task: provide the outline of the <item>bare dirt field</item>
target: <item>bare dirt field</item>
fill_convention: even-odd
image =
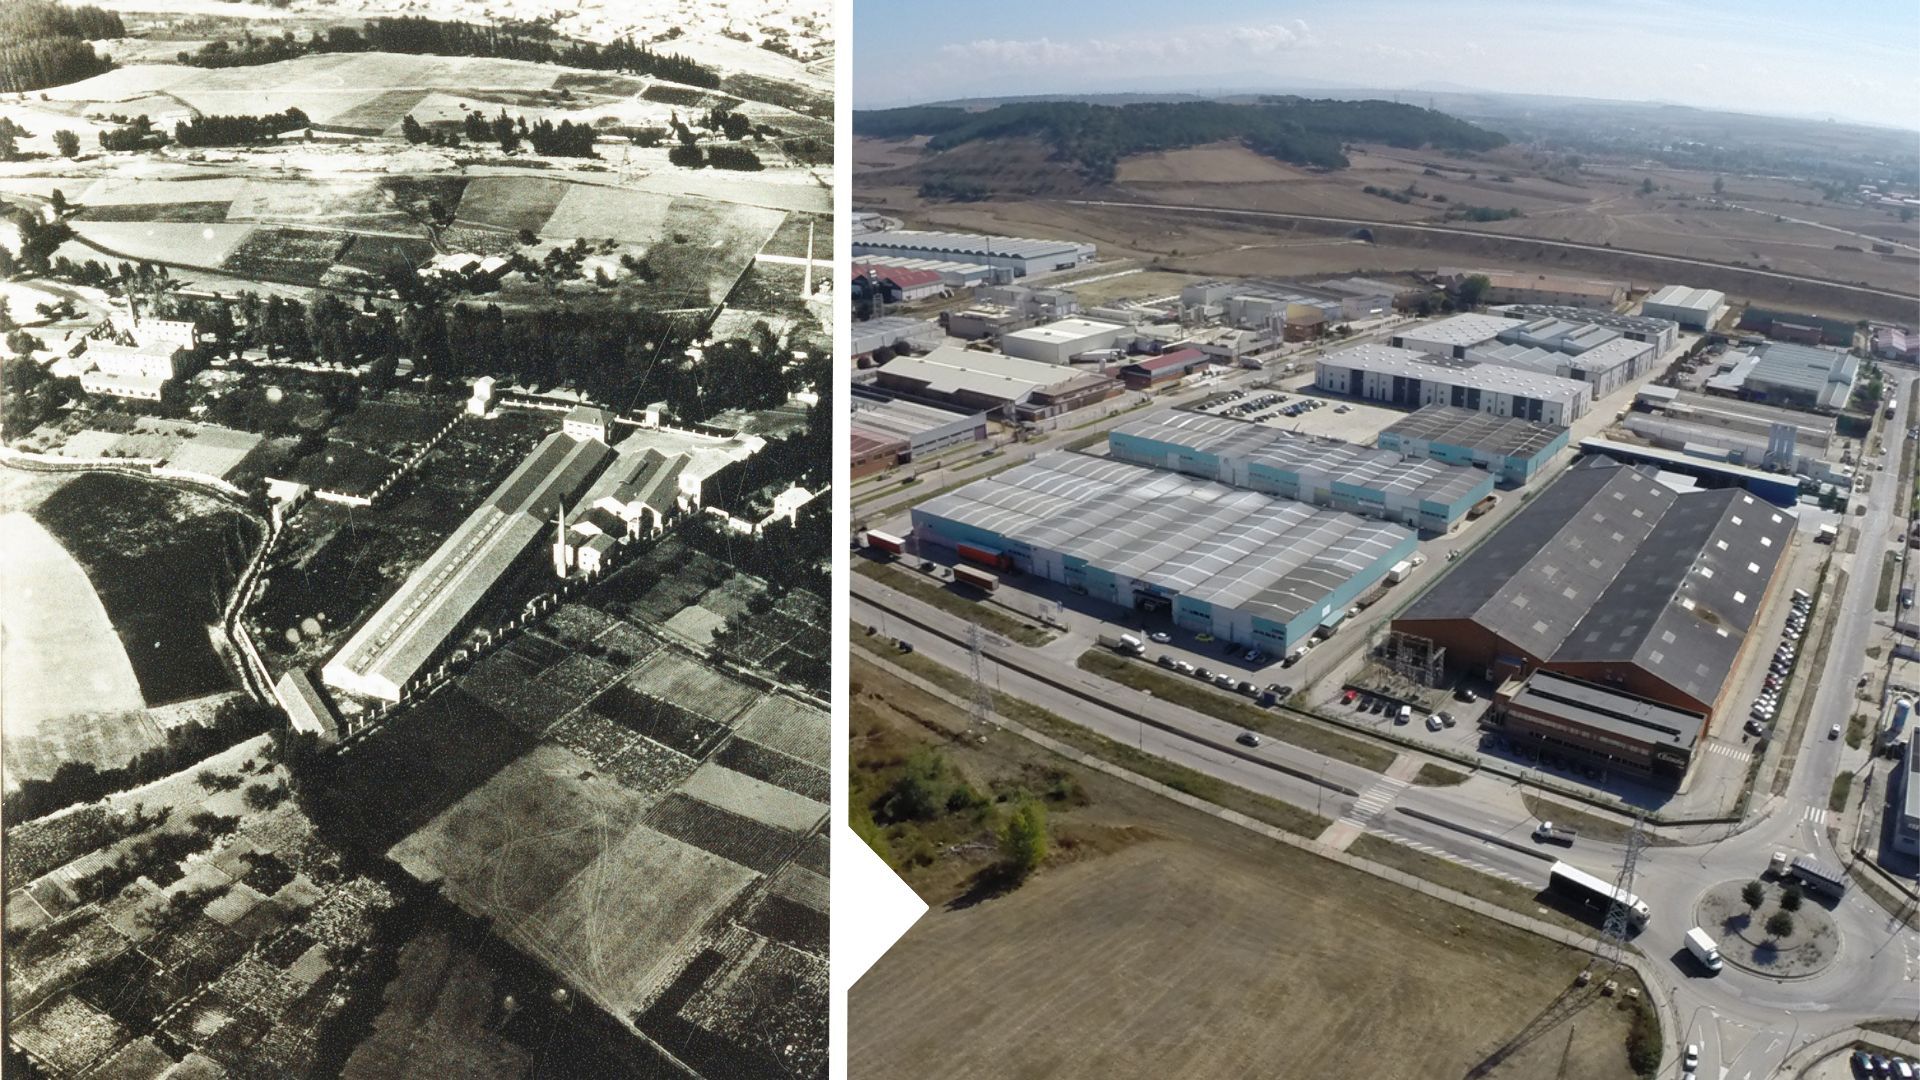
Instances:
[[[911,878],[936,906],[852,990],[849,1003],[849,1076],[959,1078],[1210,1076],[1431,1078],[1491,1066],[1479,1075],[1517,1080],[1550,1075],[1610,1080],[1632,1076],[1623,1047],[1628,1019],[1610,1000],[1595,998],[1515,1046],[1511,1041],[1567,987],[1586,957],[1300,853],[1097,773],[1070,769],[1090,805],[1055,817],[1055,847],[1065,850],[1016,892],[971,903],[949,903],[967,879],[931,866]],[[1057,760],[1014,738],[997,735],[975,748],[947,741],[946,707],[856,661],[855,732],[886,732],[899,746],[940,745],[976,783],[1009,782]],[[1106,842],[1062,843],[1062,821],[1073,836],[1107,836]]]
[[[0,515],[0,549],[8,553],[0,575],[0,594],[7,598],[0,610],[4,672],[0,677],[0,710],[12,753],[18,753],[18,739],[52,737],[48,725],[77,713],[144,709],[145,704],[134,670],[97,594],[78,563],[28,514],[17,511]]]

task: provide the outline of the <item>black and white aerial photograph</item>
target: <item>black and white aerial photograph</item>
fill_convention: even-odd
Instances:
[[[836,42],[826,0],[512,0],[483,7],[444,0],[0,0],[0,760],[4,766],[4,1071],[20,1078],[824,1078],[828,1072],[828,951],[833,119]]]

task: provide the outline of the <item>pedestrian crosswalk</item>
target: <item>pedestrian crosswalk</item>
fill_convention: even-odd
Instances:
[[[1362,828],[1373,818],[1389,807],[1410,784],[1406,781],[1384,777],[1360,794],[1352,807],[1339,819]]]
[[[1804,811],[1803,819],[1817,826],[1824,825],[1829,812],[1824,808],[1813,806],[1807,806]]]
[[[1367,830],[1370,834],[1430,856],[1440,858],[1471,869],[1494,878],[1534,890],[1541,888],[1540,884],[1475,860],[1458,855],[1441,848],[1394,833],[1385,829],[1375,827]]]
[[[1744,763],[1750,761],[1752,757],[1751,751],[1746,749],[1718,742],[1711,742],[1707,748],[1708,752]]]

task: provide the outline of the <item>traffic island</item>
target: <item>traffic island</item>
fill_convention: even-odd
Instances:
[[[1698,902],[1695,913],[1696,924],[1715,937],[1723,960],[1745,971],[1775,979],[1799,979],[1817,975],[1831,965],[1838,955],[1839,935],[1830,914],[1811,896],[1804,896],[1796,910],[1786,911],[1782,906],[1786,893],[1784,882],[1732,880],[1713,886]],[[1747,887],[1758,884],[1760,904],[1751,907]],[[1784,913],[1792,926],[1783,933],[1776,933],[1787,926],[1775,919]]]

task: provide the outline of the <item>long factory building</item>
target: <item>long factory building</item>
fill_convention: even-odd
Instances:
[[[1057,451],[927,501],[911,511],[917,540],[947,547],[972,562],[1033,574],[1124,608],[1168,612],[1177,625],[1279,655],[1322,631],[1335,629],[1352,603],[1383,580],[1394,564],[1415,554],[1416,536],[1404,527],[1166,471],[1087,455]]]
[[[1471,467],[1403,457],[1400,453],[1304,435],[1264,424],[1177,410],[1161,410],[1123,424],[1109,433],[1109,456],[1122,461],[1170,470],[1242,488],[1404,524],[1429,535],[1444,534],[1493,490],[1494,477]]]
[[[1570,430],[1438,404],[1422,407],[1382,430],[1377,437],[1378,446],[1405,456],[1484,469],[1506,483],[1520,486],[1532,480],[1570,441]]]
[[[1096,250],[1094,246],[1070,241],[1019,238],[918,230],[888,230],[857,235],[853,240],[853,254],[858,257],[872,255],[960,262],[1008,269],[1017,277],[1071,268],[1092,260]]]
[[[1454,358],[1409,348],[1367,343],[1319,357],[1314,385],[1322,391],[1408,408],[1441,404],[1558,426],[1569,426],[1585,412],[1593,397],[1588,383],[1524,369]]]
[[[510,567],[556,520],[561,507],[584,489],[612,452],[604,440],[560,431],[549,435],[469,516],[322,668],[323,681],[335,690],[396,702]]]

